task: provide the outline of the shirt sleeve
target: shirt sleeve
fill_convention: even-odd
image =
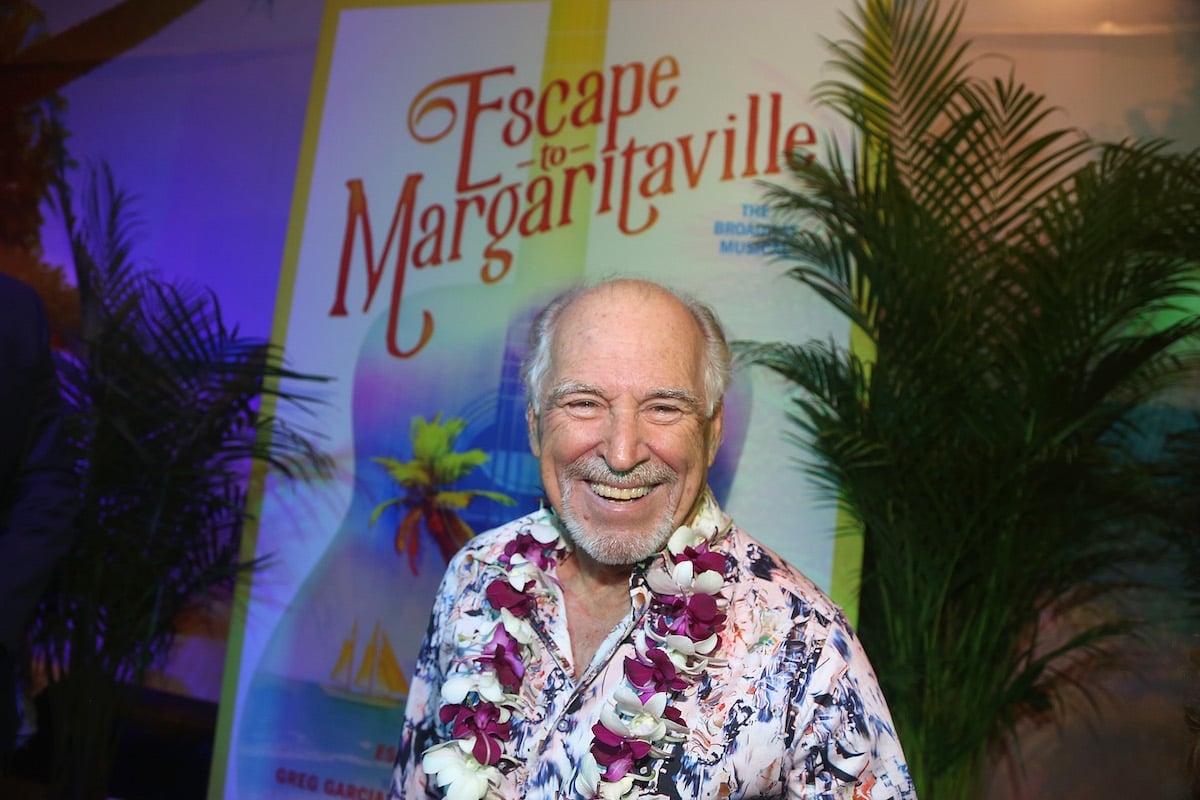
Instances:
[[[917,800],[898,737],[878,682],[864,650],[842,615],[838,613],[828,629],[826,639],[814,667],[794,698],[798,714],[793,751],[796,755],[796,766],[789,778],[789,797],[799,800],[834,798],[838,800]]]
[[[435,787],[430,786],[421,764],[423,752],[440,741],[438,711],[441,705],[441,687],[447,672],[452,647],[450,614],[462,595],[464,560],[461,550],[452,560],[443,578],[436,597],[429,625],[418,658],[405,709],[405,717],[387,799],[413,800],[441,797]]]

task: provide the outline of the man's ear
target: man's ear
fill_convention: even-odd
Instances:
[[[540,431],[540,425],[539,420],[533,409],[532,405],[527,405],[527,423],[529,443],[532,454],[537,458],[541,458]]]
[[[712,467],[717,453],[723,440],[723,403],[716,408],[709,421],[709,429],[707,438],[708,456],[708,467]]]

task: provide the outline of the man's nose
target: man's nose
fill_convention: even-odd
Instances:
[[[604,451],[600,454],[613,472],[622,473],[628,471],[649,458],[649,448],[644,438],[640,419],[636,412],[612,409],[609,416],[609,423],[602,445]]]

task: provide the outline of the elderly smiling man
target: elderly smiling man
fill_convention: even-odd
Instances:
[[[889,712],[864,652],[841,612],[808,579],[733,524],[709,493],[706,479],[722,437],[722,399],[729,376],[730,352],[711,310],[646,281],[618,280],[562,294],[541,313],[531,333],[531,352],[525,367],[530,441],[551,507],[476,537],[453,558],[439,592],[410,695],[390,797],[507,798],[858,798],[907,800],[915,797]]]

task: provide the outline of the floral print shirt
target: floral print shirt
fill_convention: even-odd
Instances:
[[[703,676],[674,699],[688,728],[685,741],[672,744],[650,784],[637,784],[634,795],[644,798],[708,799],[801,798],[808,800],[915,800],[916,796],[890,714],[867,657],[843,614],[810,580],[730,522],[709,497],[707,511],[722,520],[721,532],[710,544],[730,562],[723,594],[729,600],[720,651]],[[562,594],[552,578],[539,598],[531,620],[540,640],[527,664],[522,689],[524,712],[513,717],[505,753],[514,761],[495,796],[541,800],[583,797],[575,785],[576,770],[590,747],[599,713],[624,679],[623,666],[651,598],[643,564],[634,569],[630,583],[631,611],[601,645],[590,665],[573,665]],[[412,682],[389,798],[441,798],[443,790],[422,771],[422,753],[451,737],[447,723],[439,721],[440,689],[448,673],[481,650],[479,619],[492,618],[484,588],[504,571],[498,560],[509,540],[537,525],[558,525],[552,511],[542,510],[476,537],[452,559],[442,583]]]

